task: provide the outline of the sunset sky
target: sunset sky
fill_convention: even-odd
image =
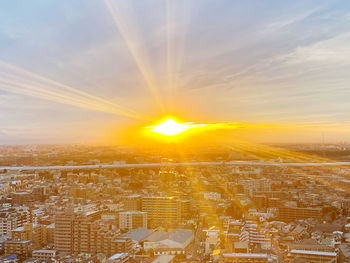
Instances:
[[[51,0],[5,0],[0,2],[0,144],[88,142],[106,142],[124,128],[148,125],[167,115],[177,116],[185,122],[208,123],[242,123],[250,127],[231,131],[230,135],[249,140],[268,142],[321,142],[323,137],[327,142],[350,141],[350,1],[303,1],[162,0],[105,0],[77,0],[73,1]]]

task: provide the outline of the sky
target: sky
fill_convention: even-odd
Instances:
[[[281,129],[241,130],[231,135],[266,142],[333,142],[350,141],[350,2],[330,0],[271,1],[193,0],[77,0],[71,1],[49,0],[1,0],[0,5],[0,144],[53,143],[75,142],[79,143],[102,142],[125,127],[152,122],[165,115],[178,116],[185,121],[204,123],[231,122],[281,125]]]

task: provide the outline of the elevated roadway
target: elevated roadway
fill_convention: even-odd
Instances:
[[[242,161],[234,161],[224,162],[194,162],[172,163],[153,163],[131,164],[106,164],[84,165],[73,165],[51,166],[0,166],[0,170],[15,171],[20,171],[25,170],[29,171],[48,170],[64,170],[87,169],[103,169],[126,168],[141,168],[164,167],[176,167],[187,166],[191,167],[198,166],[274,166],[297,167],[309,167],[330,166],[328,167],[337,166],[350,166],[350,162],[311,162],[301,163],[297,162],[291,163],[284,162]]]

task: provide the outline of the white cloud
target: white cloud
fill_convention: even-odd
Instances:
[[[350,50],[349,46],[350,40],[350,31],[330,39],[320,41],[310,45],[302,47],[298,47],[290,53],[281,57],[280,59],[285,61],[288,64],[319,63],[334,64],[350,64]]]

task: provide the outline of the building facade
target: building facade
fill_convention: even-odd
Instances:
[[[119,215],[119,228],[122,230],[128,230],[140,228],[147,228],[147,214],[146,212],[136,211],[128,211],[126,212],[120,212]]]
[[[176,225],[180,222],[181,218],[181,204],[179,200],[175,198],[171,197],[144,197],[142,200],[142,211],[147,212],[148,222],[148,226],[152,227],[163,226],[172,226]]]

